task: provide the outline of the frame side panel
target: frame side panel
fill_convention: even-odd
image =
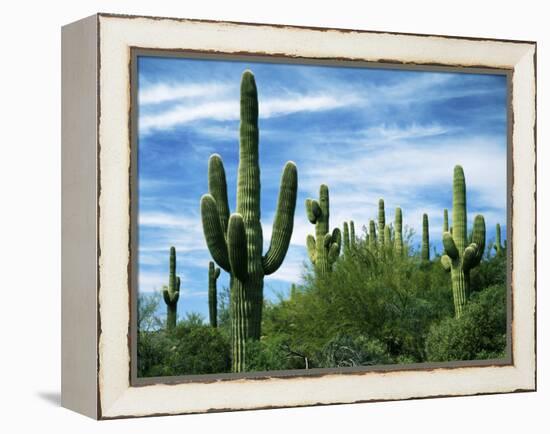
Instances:
[[[97,88],[97,36],[97,17],[95,15],[62,27],[62,254],[62,406],[93,418],[98,418],[97,367],[97,109],[98,105]]]

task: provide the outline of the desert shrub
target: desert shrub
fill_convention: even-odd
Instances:
[[[318,357],[318,363],[319,367],[329,368],[334,367],[348,367],[365,366],[391,363],[392,359],[387,353],[385,346],[379,341],[374,339],[370,339],[362,335],[358,336],[352,336],[345,334],[340,334],[331,339],[323,348]]]
[[[229,372],[230,368],[230,350],[229,341],[216,329],[204,324],[199,316],[193,315],[182,321],[171,331],[160,330],[151,332],[140,332],[138,338],[138,376],[143,377],[202,374]]]
[[[437,361],[474,360],[493,358],[503,358],[506,345],[506,293],[504,285],[494,285],[472,295],[470,300],[460,318],[447,318],[432,327],[426,341],[427,361]]]

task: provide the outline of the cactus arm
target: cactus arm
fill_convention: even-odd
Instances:
[[[353,250],[356,246],[356,239],[355,232],[354,221],[352,220],[350,220],[350,248]]]
[[[452,236],[449,232],[445,232],[443,235],[443,244],[445,252],[450,258],[454,260],[459,258],[459,252]]]
[[[471,243],[464,251],[462,260],[463,270],[466,271],[472,269],[476,264],[479,247],[475,243]]]
[[[276,213],[274,221],[270,246],[262,261],[265,275],[269,275],[276,271],[281,265],[287,253],[292,234],[296,203],[297,189],[297,169],[294,163],[290,162],[286,164],[282,177]]]
[[[444,209],[443,226],[443,232],[449,232],[448,214],[448,210],[446,209]]]
[[[441,263],[445,271],[447,271],[447,272],[451,270],[452,261],[450,257],[447,255],[445,254],[441,256]]]
[[[335,262],[338,258],[340,253],[340,245],[336,243],[332,243],[330,246],[328,254],[328,259],[331,264]]]
[[[394,242],[396,253],[399,257],[403,252],[403,248],[402,225],[402,210],[398,207],[395,212],[395,238]]]
[[[218,265],[226,271],[231,272],[225,237],[222,229],[221,222],[219,217],[215,199],[209,194],[205,194],[201,199],[201,213],[204,236],[209,250],[213,258]]]
[[[243,217],[239,214],[235,213],[230,216],[228,225],[227,240],[227,244],[230,266],[231,264],[231,270],[234,276],[243,281],[247,280],[248,274],[247,266],[248,264],[247,239]]]
[[[316,200],[312,199],[306,199],[306,210],[308,219],[312,224],[316,223],[318,218],[321,214],[321,209],[319,204]]]
[[[167,305],[171,305],[172,303],[172,302],[169,291],[167,291],[169,290],[165,287],[164,286],[162,292],[164,301]]]
[[[216,279],[218,279],[221,273],[221,269],[219,268],[215,268],[214,277]]]
[[[315,265],[316,261],[316,245],[315,238],[311,235],[307,235],[306,240],[307,252],[308,250],[308,255],[313,265]]]
[[[229,208],[227,194],[227,187],[225,171],[221,157],[217,154],[213,154],[209,159],[208,168],[208,188],[210,193],[216,202],[216,205],[223,233],[227,233],[227,227],[230,213]]]
[[[341,231],[340,232],[339,228],[334,228],[332,234],[332,242],[338,246],[338,252],[339,254],[342,242],[342,238]]]
[[[381,246],[385,246],[385,239],[384,241],[385,235],[385,214],[384,201],[383,199],[379,199],[378,212],[378,230],[379,242]]]
[[[474,222],[474,227],[472,237],[472,243],[475,243],[477,246],[476,253],[476,257],[473,266],[475,266],[480,263],[485,249],[486,235],[486,230],[484,217],[481,215],[476,215]]]
[[[377,242],[375,223],[372,219],[369,222],[369,248],[372,250],[376,248]]]

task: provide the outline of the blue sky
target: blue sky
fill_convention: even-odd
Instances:
[[[462,164],[466,175],[469,225],[478,212],[485,216],[489,240],[493,238],[495,223],[500,222],[505,233],[506,211],[506,76],[494,75],[357,68],[155,57],[143,56],[138,59],[138,90],[139,292],[157,291],[167,284],[169,246],[174,245],[178,251],[177,270],[182,282],[178,309],[180,317],[187,312],[199,312],[207,319],[207,269],[210,258],[202,232],[199,205],[200,197],[207,192],[207,161],[212,152],[222,155],[226,169],[230,207],[235,210],[236,178],[238,159],[239,92],[241,74],[246,68],[253,71],[259,91],[260,123],[261,206],[265,252],[268,248],[282,169],[289,159],[297,163],[299,184],[294,231],[287,257],[279,270],[265,279],[265,295],[272,300],[278,292],[285,293],[292,282],[300,282],[306,260],[305,237],[314,230],[305,215],[304,202],[307,197],[317,197],[320,183],[329,185],[331,205],[331,227],[342,226],[344,221],[353,219],[358,230],[377,214],[377,200],[384,197],[388,221],[392,221],[395,207],[402,207],[404,224],[419,234],[424,211],[429,214],[432,249],[441,250],[442,209],[452,207],[452,175],[455,164]],[[222,271],[217,288],[228,285],[228,275]]]

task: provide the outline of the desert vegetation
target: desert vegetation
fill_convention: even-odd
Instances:
[[[345,367],[442,361],[491,359],[504,357],[506,346],[506,243],[502,244],[500,224],[496,225],[496,241],[487,248],[485,220],[482,215],[475,215],[472,226],[468,228],[466,180],[464,169],[458,164],[449,178],[452,194],[451,222],[447,210],[442,210],[444,218],[442,239],[430,244],[429,216],[424,214],[420,223],[422,230],[420,246],[413,244],[413,232],[406,224],[406,211],[396,206],[393,221],[387,223],[384,199],[379,200],[376,218],[365,222],[346,221],[342,227],[330,227],[329,185],[319,184],[319,198],[306,200],[306,215],[295,215],[299,169],[289,161],[283,170],[270,244],[265,254],[260,216],[260,180],[257,89],[253,74],[246,70],[241,80],[241,117],[236,209],[230,214],[224,165],[220,155],[212,155],[208,163],[208,192],[200,200],[204,237],[213,261],[206,263],[209,321],[192,313],[178,320],[177,307],[180,291],[180,280],[176,273],[176,249],[169,248],[168,286],[158,294],[140,295],[138,303],[138,375],[143,377],[234,372]],[[303,279],[290,285],[288,293],[274,301],[266,300],[263,295],[264,277],[276,272],[284,261],[292,234],[295,219],[307,219],[313,226],[313,233],[305,239],[309,261],[303,265]],[[221,271],[230,274],[230,287],[216,287]],[[157,318],[156,311],[163,298],[167,308],[167,319]]]

